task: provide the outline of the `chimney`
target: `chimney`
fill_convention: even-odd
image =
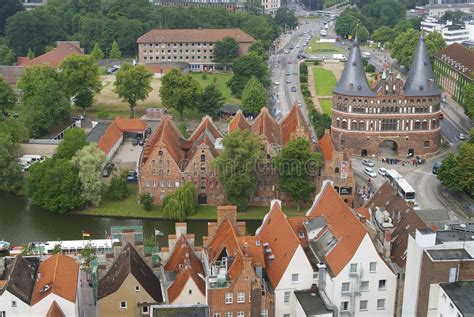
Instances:
[[[236,226],[236,221],[237,207],[228,205],[226,206],[218,206],[217,209],[217,226],[219,226],[227,217],[235,228]]]
[[[184,261],[184,263],[183,261],[185,267],[189,267],[191,265],[190,260],[189,252],[190,251],[186,250]]]
[[[318,289],[319,289],[324,292],[325,292],[325,281],[326,269],[326,265],[322,263],[318,263],[317,265],[319,273],[318,276]]]
[[[316,296],[317,294],[317,289],[318,289],[316,284],[315,283],[311,285],[310,292],[311,296]]]
[[[244,252],[245,257],[248,257],[248,244],[246,241],[243,246]]]
[[[383,245],[384,251],[384,257],[389,258],[391,254],[392,235],[392,232],[388,230],[385,230],[384,235],[384,241]]]
[[[39,281],[41,278],[41,274],[39,271],[37,274],[37,279],[35,280]]]
[[[176,237],[178,238],[182,235],[186,236],[187,234],[187,223],[183,223],[177,222],[175,225]]]
[[[436,233],[434,232],[429,228],[425,228],[421,229],[417,229],[416,231],[415,240],[418,245],[422,248],[431,247],[435,246],[436,242]]]

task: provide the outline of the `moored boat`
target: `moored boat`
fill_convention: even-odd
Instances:
[[[6,241],[0,240],[0,252],[7,251],[9,250],[11,245],[10,244],[10,243]]]

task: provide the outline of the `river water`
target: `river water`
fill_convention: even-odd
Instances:
[[[175,222],[167,220],[153,220],[129,219],[102,217],[95,217],[72,215],[62,215],[53,213],[31,205],[28,199],[8,193],[0,192],[0,240],[4,240],[16,245],[34,241],[67,240],[81,240],[83,230],[91,233],[91,239],[104,239],[106,230],[110,232],[110,226],[142,225],[145,237],[152,239],[155,228],[164,233],[164,236],[158,237],[160,246],[167,246],[167,234],[175,234]],[[207,221],[188,221],[188,233],[195,233],[196,245],[202,245],[202,236],[207,234]],[[250,234],[254,234],[261,222],[259,221],[247,221],[247,229]]]

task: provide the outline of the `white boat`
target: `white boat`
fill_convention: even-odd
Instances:
[[[0,240],[0,252],[4,251],[8,251],[10,248],[10,243],[6,241]]]

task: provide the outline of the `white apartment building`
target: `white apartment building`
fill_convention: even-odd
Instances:
[[[264,10],[265,13],[275,13],[281,6],[281,0],[261,0],[261,5]]]
[[[408,243],[404,293],[403,301],[402,316],[438,316],[447,309],[443,295],[441,289],[446,289],[442,283],[453,283],[474,280],[474,224],[462,225],[452,225],[450,230],[446,230],[434,232],[430,229],[417,229],[415,234],[410,235]],[[451,313],[443,316],[456,316],[453,309]]]
[[[428,18],[421,22],[421,29],[427,33],[436,32],[440,33],[448,46],[454,43],[461,43],[464,41],[470,41],[474,40],[474,25],[471,32],[471,26],[467,24],[465,25],[454,25],[450,20],[445,23],[439,23],[436,19],[432,18]],[[472,32],[472,37],[470,36]]]

